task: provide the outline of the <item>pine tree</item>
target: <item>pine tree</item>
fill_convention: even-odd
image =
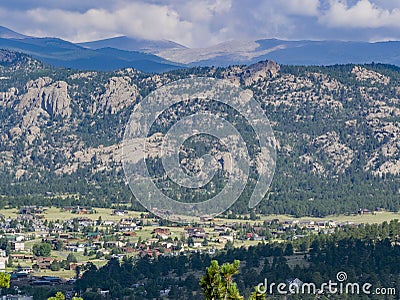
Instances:
[[[226,263],[219,267],[218,261],[213,260],[210,267],[207,268],[206,273],[200,280],[200,285],[203,290],[204,295],[206,300],[239,300],[243,299],[238,290],[236,284],[233,280],[233,276],[239,274],[239,267],[240,263],[239,260],[235,260],[232,264],[230,263]]]

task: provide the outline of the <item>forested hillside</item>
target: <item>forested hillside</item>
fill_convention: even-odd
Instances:
[[[323,215],[352,212],[360,208],[374,209],[380,207],[395,211],[399,210],[400,138],[400,68],[388,65],[341,65],[326,67],[280,66],[270,61],[262,62],[249,66],[234,66],[225,68],[203,67],[173,71],[161,74],[145,74],[130,68],[112,72],[86,72],[50,67],[21,54],[2,50],[0,56],[0,182],[1,206],[15,206],[24,204],[109,206],[114,202],[141,209],[126,185],[121,163],[121,144],[125,125],[133,109],[148,93],[169,82],[191,76],[206,76],[228,79],[246,89],[251,90],[270,120],[277,142],[277,166],[269,195],[256,209],[263,213],[286,213],[296,215]],[[227,214],[247,213],[247,194]]]

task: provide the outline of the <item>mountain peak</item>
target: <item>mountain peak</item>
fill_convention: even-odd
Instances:
[[[80,46],[91,49],[112,48],[129,51],[152,52],[161,50],[174,49],[185,49],[186,47],[177,43],[171,41],[165,40],[151,40],[138,38],[134,38],[126,36],[120,36],[101,40],[79,43]]]
[[[28,36],[18,33],[6,27],[2,26],[0,26],[0,38],[13,39],[22,39],[28,37]]]

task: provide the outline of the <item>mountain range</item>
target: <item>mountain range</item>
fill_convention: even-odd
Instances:
[[[395,211],[399,211],[400,139],[400,67],[379,64],[357,65],[351,64],[325,67],[280,65],[272,61],[265,61],[247,66],[232,66],[224,68],[204,67],[176,70],[159,74],[148,74],[129,68],[110,72],[86,71],[52,67],[23,54],[0,49],[0,185],[1,205],[65,205],[111,206],[114,202],[139,208],[126,183],[121,163],[122,155],[122,137],[131,113],[151,91],[170,82],[194,76],[204,76],[228,80],[248,90],[261,105],[270,122],[277,141],[277,165],[268,200],[264,199],[257,209],[261,213],[321,216],[338,213],[350,213],[362,208],[374,209],[380,207]],[[165,186],[168,192],[188,203],[205,192],[183,191]],[[232,209],[232,213],[248,213],[246,192]],[[221,110],[214,113],[230,119],[235,116],[233,111]],[[198,106],[186,104],[176,110],[185,114]],[[176,120],[168,115],[159,121],[166,120]]]
[[[327,41],[312,41],[308,40],[292,41],[273,39],[263,39],[252,41],[229,41],[205,48],[189,48],[172,41],[139,39],[123,36],[82,43],[73,43],[57,38],[48,37],[42,38],[23,35],[0,25],[0,48],[22,52],[51,65],[82,70],[88,70],[107,71],[130,67],[146,72],[161,72],[188,67],[203,66],[215,66],[222,67],[241,64],[246,65],[268,59],[284,65],[328,65],[352,63],[380,63],[400,65],[400,41],[377,42]]]
[[[146,72],[161,72],[184,67],[180,64],[174,63],[162,58],[149,53],[134,51],[127,51],[115,48],[89,49],[67,41],[57,38],[40,38],[21,35],[4,27],[0,27],[0,48],[21,52],[25,53],[50,65],[76,69],[85,70],[89,70],[106,71],[130,67]]]

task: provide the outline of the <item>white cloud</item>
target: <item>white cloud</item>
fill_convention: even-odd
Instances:
[[[36,0],[36,7],[30,6],[26,9],[7,8],[2,19],[6,19],[5,25],[17,30],[25,34],[44,36],[57,36],[74,42],[98,39],[121,35],[150,39],[169,39],[185,45],[196,47],[208,46],[228,40],[237,39],[250,39],[276,37],[286,37],[296,30],[296,26],[289,16],[314,16],[317,12],[319,0],[275,0],[267,1],[217,0],[173,0],[169,1],[157,0],[150,0],[146,2],[136,1],[118,0],[112,1],[113,5],[106,1],[92,1],[92,8],[75,10],[73,4],[78,0],[64,1],[62,8],[48,7],[46,0]]]
[[[205,47],[229,40],[251,40],[265,38],[302,39],[321,39],[376,40],[392,37],[400,39],[400,0],[279,0],[257,1],[229,0],[88,0],[61,0],[57,1],[45,0],[21,0],[22,4],[11,1],[0,5],[0,14],[1,24],[24,34],[59,37],[76,42],[106,38],[121,35],[149,39],[168,39],[192,47]]]
[[[287,0],[283,1],[280,1],[280,3],[284,8],[287,13],[290,14],[301,16],[317,16],[319,12],[318,13],[319,4],[319,0]]]
[[[209,22],[214,18],[222,14],[228,13],[232,7],[232,1],[228,0],[207,0],[205,1],[188,1],[178,2],[173,5],[174,10],[178,10],[180,14],[181,18],[190,20],[193,22]]]
[[[320,22],[330,27],[359,28],[382,28],[380,27],[396,28],[400,27],[400,8],[385,9],[376,5],[368,0],[361,0],[352,6],[348,6],[346,2],[335,0],[331,2],[330,9],[325,14],[320,17]]]
[[[46,36],[58,36],[76,42],[97,39],[119,35],[128,35],[141,38],[152,39],[174,39],[187,44],[192,43],[191,35],[192,23],[180,20],[178,13],[166,5],[158,5],[139,2],[134,2],[123,6],[113,10],[108,10],[100,8],[93,8],[84,12],[68,11],[57,9],[36,8],[26,11],[26,19],[30,24],[34,24],[31,29],[28,28],[23,32],[27,34],[38,33],[45,33]]]

